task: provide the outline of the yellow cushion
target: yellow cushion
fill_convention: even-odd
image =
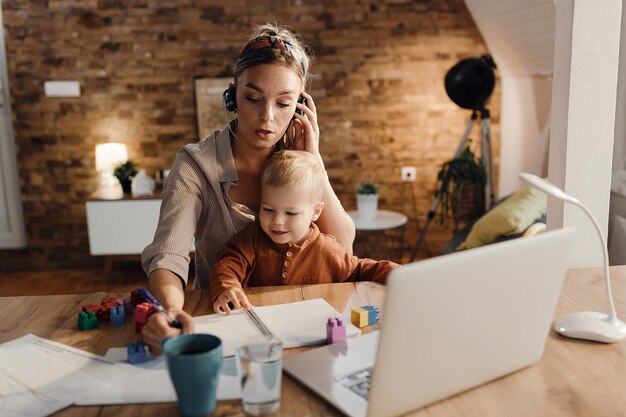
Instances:
[[[516,193],[489,211],[478,220],[473,226],[470,232],[466,238],[457,248],[457,250],[463,250],[477,247],[491,243],[499,236],[518,234],[524,231],[538,218],[546,214],[547,206],[547,195],[543,192],[531,187],[522,190]]]

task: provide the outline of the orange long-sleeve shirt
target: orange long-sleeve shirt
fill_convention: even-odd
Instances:
[[[361,259],[351,254],[331,235],[321,233],[315,224],[311,222],[309,237],[300,245],[291,245],[285,249],[274,243],[262,230],[256,222],[237,233],[226,243],[223,251],[212,269],[210,283],[210,293],[212,302],[226,289],[231,287],[315,284],[350,281],[373,281],[385,283],[388,272],[399,265],[393,262],[384,260],[378,261],[365,258]]]

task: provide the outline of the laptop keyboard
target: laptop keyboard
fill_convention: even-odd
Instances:
[[[341,384],[366,400],[368,400],[370,388],[372,371],[373,367],[369,367],[358,371],[347,376],[341,379]]]

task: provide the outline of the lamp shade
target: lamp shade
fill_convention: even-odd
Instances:
[[[128,157],[127,148],[125,144],[117,143],[96,144],[96,170],[99,172],[112,172],[116,166],[127,161]]]
[[[495,76],[493,70],[496,67],[492,58],[488,54],[478,58],[471,58],[462,60],[450,69],[446,75],[445,80],[445,88],[448,95],[454,103],[465,109],[482,110],[493,92],[495,84]]]

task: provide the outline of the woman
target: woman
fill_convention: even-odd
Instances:
[[[235,64],[234,82],[224,94],[224,105],[228,110],[236,112],[238,117],[220,132],[216,132],[203,141],[185,146],[178,153],[169,175],[163,198],[159,222],[154,241],[143,251],[142,264],[149,278],[149,289],[170,313],[183,324],[183,332],[194,332],[191,317],[182,310],[189,263],[189,249],[195,236],[196,286],[208,289],[211,268],[226,241],[235,233],[255,221],[260,203],[261,176],[265,163],[274,151],[284,146],[312,153],[323,164],[319,149],[319,131],[315,104],[311,96],[304,91],[308,76],[309,60],[302,45],[293,33],[279,26],[267,24],[257,28],[240,52]],[[323,199],[326,208],[316,223],[322,232],[334,235],[351,253],[355,230],[353,222],[340,203],[327,179]],[[170,328],[166,314],[154,314],[142,330],[144,340],[156,354],[160,352],[160,343],[163,338],[177,334],[179,330]]]

